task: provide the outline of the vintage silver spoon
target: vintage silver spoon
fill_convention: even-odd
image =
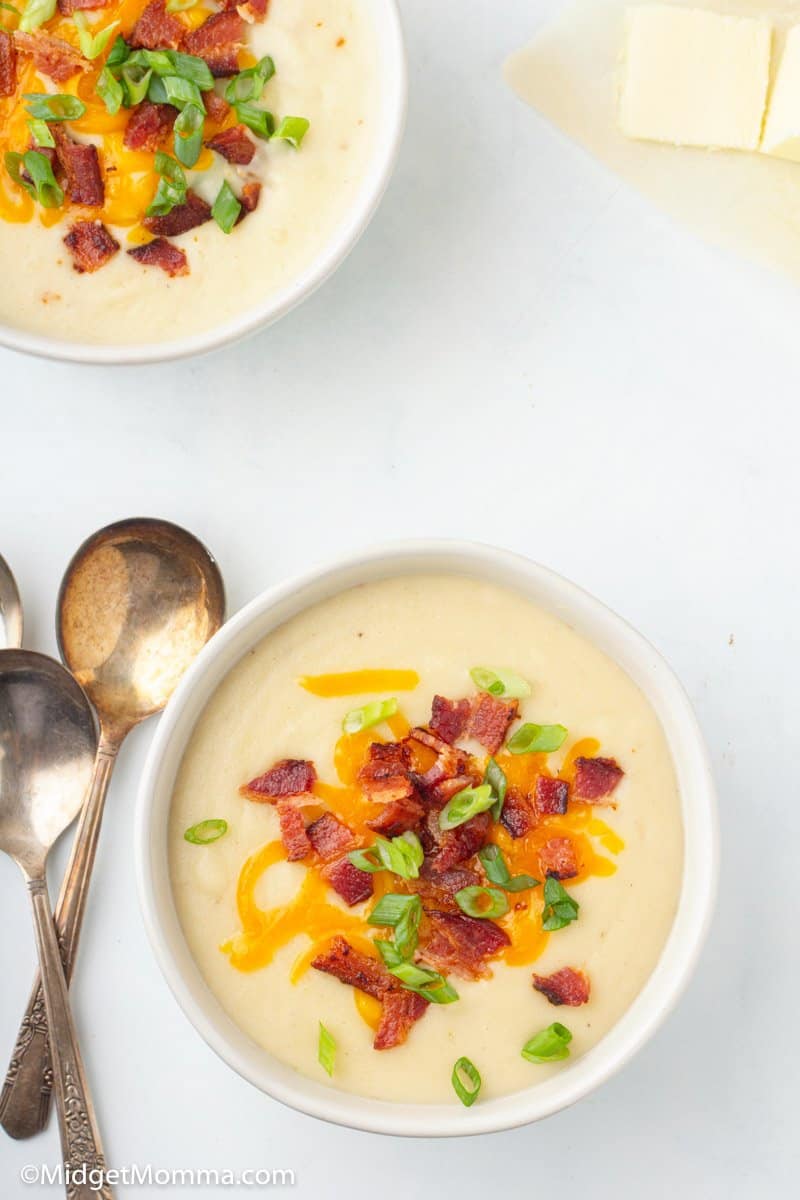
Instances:
[[[107,1186],[98,1189],[93,1174],[104,1171],[104,1159],[76,1037],[47,888],[45,870],[48,850],[80,811],[90,781],[97,744],[96,722],[89,701],[70,673],[59,662],[31,651],[8,649],[0,651],[0,848],[17,862],[27,883],[32,902],[43,993],[43,1009],[32,1021],[45,1020],[53,1034],[51,1041],[53,1083],[55,1087],[68,1196],[73,1200],[112,1196]],[[86,1184],[80,1184],[81,1167],[87,1172]],[[68,1185],[69,1173],[79,1182]]]
[[[100,738],[91,786],[82,812],[55,914],[67,981],[71,977],[97,844],[108,784],[121,743],[135,725],[163,708],[186,669],[224,620],[224,587],[216,561],[193,535],[166,521],[135,518],[108,526],[89,538],[79,549],[67,568],[58,597],[57,634],[62,658],[91,699],[99,718]],[[46,1028],[41,1022],[30,1032],[40,987],[36,980],[0,1099],[0,1124],[15,1138],[31,1137],[46,1125],[50,1100]]]
[[[23,624],[23,610],[15,578],[10,568],[4,558],[0,555],[0,648],[16,648],[22,646]]]

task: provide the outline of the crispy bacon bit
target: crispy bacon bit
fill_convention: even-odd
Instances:
[[[120,245],[101,222],[88,220],[75,222],[63,240],[73,258],[74,269],[79,273],[92,273],[106,264],[119,251]]]
[[[210,120],[218,124],[223,122],[230,112],[230,107],[224,97],[219,94],[215,91],[208,91],[203,97],[208,116]]]
[[[424,1014],[428,1007],[429,1002],[421,996],[407,989],[401,987],[387,992],[383,999],[382,1015],[376,1031],[372,1047],[376,1050],[390,1049],[405,1042],[412,1027]]]
[[[189,275],[189,268],[185,252],[162,237],[157,237],[151,241],[127,251],[136,261],[145,266],[156,266],[163,270],[171,277]]]
[[[277,810],[280,824],[281,838],[287,853],[288,861],[296,861],[304,858],[311,852],[311,843],[307,834],[302,812],[288,799],[277,800]]]
[[[591,803],[600,803],[613,793],[625,773],[613,758],[596,757],[592,758],[578,757],[575,761],[575,779],[574,792],[575,798]]]
[[[419,727],[411,730],[410,739],[433,750],[436,755],[436,760],[429,769],[420,776],[418,782],[425,789],[432,788],[446,779],[465,774],[469,761],[469,756],[428,730]]]
[[[14,40],[7,30],[0,28],[0,98],[13,95],[16,89],[16,64],[17,58]]]
[[[243,125],[235,125],[220,132],[206,142],[206,146],[219,154],[230,163],[238,165],[246,165],[250,163],[255,153],[255,145]]]
[[[266,772],[239,788],[241,794],[252,800],[272,802],[284,797],[301,795],[311,792],[317,776],[314,764],[307,760],[284,759],[276,763]]]
[[[428,818],[428,827],[439,847],[431,857],[429,866],[431,871],[444,872],[472,857],[484,845],[490,824],[489,812],[481,813],[454,829],[442,832],[439,828],[437,812],[431,812]]]
[[[566,967],[547,977],[533,974],[533,987],[545,996],[552,1005],[559,1006],[564,1005],[576,1007],[588,1002],[590,993],[590,985],[588,977],[582,972],[570,967]]]
[[[516,839],[525,836],[531,829],[535,823],[535,815],[528,798],[513,787],[508,789],[501,813],[500,821],[512,837]]]
[[[163,103],[154,103],[146,99],[133,110],[124,133],[124,145],[132,149],[153,152],[157,151],[167,135],[171,132],[178,113],[176,108],[171,105]]]
[[[483,879],[476,872],[466,868],[457,868],[439,872],[432,870],[427,861],[423,866],[420,878],[410,882],[410,887],[421,897],[424,908],[460,912],[454,898],[456,893],[463,888],[480,885]]]
[[[443,973],[450,971],[466,979],[486,978],[491,974],[484,960],[499,952],[502,947],[510,944],[510,939],[503,929],[490,920],[473,918],[461,913],[435,911],[427,913],[427,926],[422,943],[422,958]]]
[[[541,872],[560,880],[572,878],[578,874],[578,864],[574,846],[570,838],[566,837],[557,837],[549,840],[539,849],[539,859]]]
[[[540,775],[536,779],[534,796],[536,812],[540,816],[566,813],[568,801],[568,784],[561,780]]]
[[[366,797],[371,801],[388,804],[394,801],[405,801],[415,795],[415,787],[409,776],[409,749],[403,742],[387,743],[374,742],[370,745],[368,759],[359,771],[358,780]]]
[[[131,33],[127,40],[134,48],[143,48],[152,50],[168,48],[177,49],[184,38],[185,27],[179,19],[166,11],[165,0],[151,0],[135,24]]]
[[[76,142],[61,128],[60,123],[52,122],[49,127],[56,143],[56,156],[65,176],[67,194],[73,204],[91,207],[102,207],[105,197],[104,187],[97,150],[94,145]]]
[[[108,6],[112,0],[58,0],[58,7],[60,12],[66,16],[72,15],[75,11],[100,9]]]
[[[238,48],[242,45],[244,38],[244,26],[242,18],[236,11],[224,10],[208,17],[205,22],[187,36],[184,45],[186,52],[204,59],[215,76],[223,76],[236,74],[238,70]]]
[[[165,237],[173,237],[186,232],[208,221],[211,216],[211,207],[196,193],[189,189],[187,193],[186,202],[173,208],[170,212],[162,216],[145,217],[142,222],[145,228],[157,235]]]
[[[369,828],[387,837],[396,837],[405,832],[415,830],[425,813],[424,804],[413,795],[400,799],[394,800],[384,806],[383,810],[378,817],[367,821]]]
[[[66,41],[41,32],[29,33],[19,31],[14,35],[17,50],[32,57],[37,71],[56,82],[62,82],[79,72],[89,69],[90,64],[77,50]]]
[[[239,197],[242,208],[236,222],[237,224],[244,220],[247,215],[255,211],[258,206],[261,192],[261,183],[252,181],[245,184]]]
[[[475,739],[488,750],[490,754],[495,754],[503,743],[509,726],[518,715],[519,705],[516,699],[505,701],[486,693],[480,693],[473,701],[467,728],[467,734]]]
[[[309,840],[315,851],[324,859],[332,858],[355,844],[355,840],[351,830],[331,813],[326,812],[305,830]]]
[[[368,873],[360,870],[351,863],[347,857],[343,857],[323,868],[321,873],[323,877],[338,894],[344,899],[348,906],[352,906],[369,898],[373,893],[373,883],[372,876]]]
[[[453,744],[464,734],[470,714],[470,702],[465,699],[453,701],[439,695],[435,695],[432,704],[432,714],[429,722],[430,728],[436,735],[449,744]]]
[[[236,0],[231,0],[230,5],[226,4],[228,7],[233,6],[244,20],[250,23],[258,23],[263,22],[267,14],[269,0],[245,0],[244,3],[236,5]]]

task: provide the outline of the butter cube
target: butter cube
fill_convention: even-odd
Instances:
[[[770,100],[761,147],[763,153],[800,162],[800,26],[795,26],[789,31]]]
[[[619,124],[627,137],[688,146],[754,150],[759,147],[769,79],[772,29],[767,21],[663,4],[636,6],[628,10],[626,61],[619,107]]]

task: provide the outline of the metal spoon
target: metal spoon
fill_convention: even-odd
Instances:
[[[107,788],[120,745],[133,726],[164,707],[184,671],[224,620],[224,588],[218,566],[206,548],[188,532],[166,521],[135,519],[116,523],[96,533],[81,546],[67,568],[59,593],[57,631],[61,657],[88,694],[98,714],[101,733],[90,791],[86,798],[56,910],[65,976],[71,977],[97,844]],[[46,1126],[50,1100],[46,1027],[33,1019],[40,987],[36,980],[0,1099],[0,1122],[13,1138],[28,1138]]]
[[[0,847],[19,864],[31,895],[43,990],[43,1009],[34,1016],[34,1021],[45,1021],[53,1032],[52,1063],[68,1197],[73,1200],[112,1196],[108,1187],[96,1187],[105,1164],[77,1041],[46,883],[46,859],[50,848],[81,808],[90,779],[97,746],[97,727],[89,701],[70,673],[57,661],[31,651],[8,649],[0,651]],[[87,1175],[85,1184],[79,1182],[81,1174]]]
[[[18,589],[13,573],[4,558],[0,555],[0,648],[14,648],[22,646],[23,624],[23,613]]]

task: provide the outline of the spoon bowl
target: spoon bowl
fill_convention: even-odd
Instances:
[[[0,648],[18,648],[22,645],[23,625],[23,612],[19,593],[14,575],[4,558],[0,555]]]

